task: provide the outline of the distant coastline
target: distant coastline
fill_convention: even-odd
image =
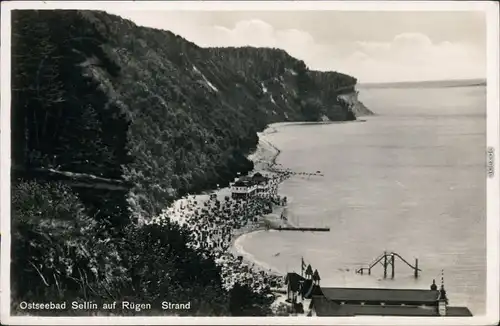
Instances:
[[[463,79],[459,80],[447,80],[425,81],[408,81],[394,82],[372,83],[358,83],[358,86],[364,88],[437,88],[460,87],[486,86],[487,82],[486,79]]]

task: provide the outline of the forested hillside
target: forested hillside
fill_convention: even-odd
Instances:
[[[239,173],[246,173],[254,167],[246,157],[258,143],[257,133],[273,122],[282,121],[352,120],[356,118],[350,108],[337,95],[354,91],[356,78],[335,72],[322,73],[308,70],[305,63],[290,56],[282,50],[262,48],[202,48],[170,32],[141,27],[119,17],[96,11],[14,11],[12,19],[12,81],[13,247],[18,258],[13,263],[13,274],[30,280],[28,288],[14,281],[13,292],[18,298],[72,295],[93,284],[88,296],[117,296],[141,294],[150,299],[168,292],[172,296],[197,292],[202,298],[199,312],[222,313],[229,297],[223,294],[213,262],[186,248],[184,238],[190,236],[169,223],[158,230],[154,227],[132,228],[130,220],[144,220],[160,213],[170,201],[185,194],[212,188],[217,184],[225,185]],[[175,288],[158,286],[167,279],[179,283]],[[168,248],[143,246],[157,243],[175,244]],[[182,272],[183,263],[197,267],[187,272]],[[167,257],[177,257],[167,266],[162,265]],[[153,272],[148,259],[154,261],[159,270]],[[60,182],[65,178],[76,181],[67,185]],[[83,273],[93,280],[81,281]]]

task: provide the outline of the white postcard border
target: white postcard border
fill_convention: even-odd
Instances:
[[[12,325],[30,324],[35,325],[109,325],[140,325],[146,323],[152,325],[176,324],[183,325],[232,325],[236,324],[245,325],[264,324],[275,325],[400,325],[478,325],[497,324],[499,320],[500,296],[500,285],[499,250],[500,246],[499,199],[499,159],[495,156],[494,165],[495,176],[487,179],[487,288],[486,315],[465,318],[461,317],[287,317],[30,317],[10,316],[10,158],[11,154],[10,139],[10,64],[11,60],[10,45],[10,11],[14,9],[43,9],[47,10],[70,9],[109,10],[119,6],[121,10],[208,10],[223,10],[227,11],[264,9],[270,11],[299,10],[402,11],[486,11],[487,17],[487,146],[495,148],[495,155],[498,155],[500,135],[499,130],[499,56],[499,5],[491,1],[375,1],[245,1],[238,2],[220,1],[106,1],[15,1],[1,3],[1,78],[0,167],[0,209],[2,237],[1,242],[1,274],[0,314],[2,323]]]

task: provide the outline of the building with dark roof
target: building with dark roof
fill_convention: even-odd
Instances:
[[[444,286],[439,290],[429,289],[430,290],[418,289],[389,289],[367,288],[336,288],[322,287],[319,295],[315,293],[312,297],[309,306],[309,316],[353,316],[372,315],[395,316],[473,316],[467,307],[449,307]]]
[[[429,305],[389,305],[382,302],[379,304],[358,304],[338,303],[328,299],[324,296],[319,295],[315,295],[310,302],[308,316],[366,316],[370,315],[387,316],[423,316],[436,317],[440,316],[457,317],[470,317],[473,315],[467,307],[446,307],[446,315],[441,315],[439,309],[435,304]]]
[[[268,188],[269,178],[258,172],[251,176],[244,176],[235,181],[231,186],[231,195],[233,199],[246,199],[252,196],[260,194],[265,192]]]
[[[257,184],[262,184],[260,185],[266,184],[269,180],[269,178],[265,176],[258,172],[252,176],[252,180]]]
[[[305,313],[309,316],[413,316],[428,316],[432,317],[441,316],[465,317],[473,315],[467,307],[448,307],[448,298],[443,283],[438,291],[434,281],[429,290],[421,289],[401,289],[365,288],[320,287],[320,275],[316,269],[313,273],[309,264],[306,270],[305,277],[295,273],[287,273],[285,281],[287,288],[287,301],[294,305],[302,303]]]
[[[296,300],[303,288],[303,284],[305,280],[302,276],[296,273],[292,272],[286,274],[285,280],[285,284],[287,287],[287,301],[292,302]]]
[[[415,289],[397,289],[375,288],[325,288],[322,288],[323,295],[332,302],[350,304],[379,304],[382,302],[388,305],[414,305],[433,304],[438,302],[439,291]]]
[[[441,316],[435,306],[418,306],[396,305],[376,305],[366,304],[362,305],[356,304],[340,304],[330,300],[323,296],[313,296],[309,308],[309,316],[371,316],[375,315],[382,316],[391,316],[434,317]],[[468,308],[464,307],[448,307],[446,316],[461,317],[470,317],[472,315]]]
[[[243,176],[234,182],[231,186],[231,195],[233,199],[245,199],[251,196],[255,190],[256,186],[254,182],[251,178],[247,176]]]

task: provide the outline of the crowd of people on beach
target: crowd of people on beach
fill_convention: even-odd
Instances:
[[[272,212],[276,206],[287,206],[286,197],[281,197],[278,192],[278,185],[291,176],[312,175],[322,175],[320,171],[313,173],[306,173],[294,172],[278,163],[274,160],[264,168],[268,174],[268,178],[266,190],[243,199],[232,198],[230,192],[219,189],[208,195],[190,195],[178,201],[150,223],[166,218],[188,228],[191,232],[192,240],[188,245],[193,248],[213,257],[216,263],[221,269],[224,285],[227,290],[231,289],[235,284],[246,285],[255,292],[271,294],[273,289],[282,289],[284,285],[284,277],[254,264],[250,265],[245,262],[242,256],[239,256],[230,250],[234,240],[237,236],[257,229],[261,227],[268,229],[269,225],[264,216]],[[283,215],[277,219],[283,221]]]
[[[278,193],[278,185],[292,175],[292,171],[275,168],[269,171],[266,190],[244,199],[235,199],[221,190],[211,195],[190,195],[184,198],[158,216],[155,220],[167,218],[185,226],[191,231],[192,240],[188,245],[195,249],[211,255],[222,271],[224,287],[229,290],[237,283],[249,286],[255,293],[271,293],[272,288],[283,288],[283,277],[257,267],[246,264],[242,257],[232,254],[230,250],[236,235],[254,230],[262,226],[263,217],[271,212],[275,206],[283,205],[284,201]]]

